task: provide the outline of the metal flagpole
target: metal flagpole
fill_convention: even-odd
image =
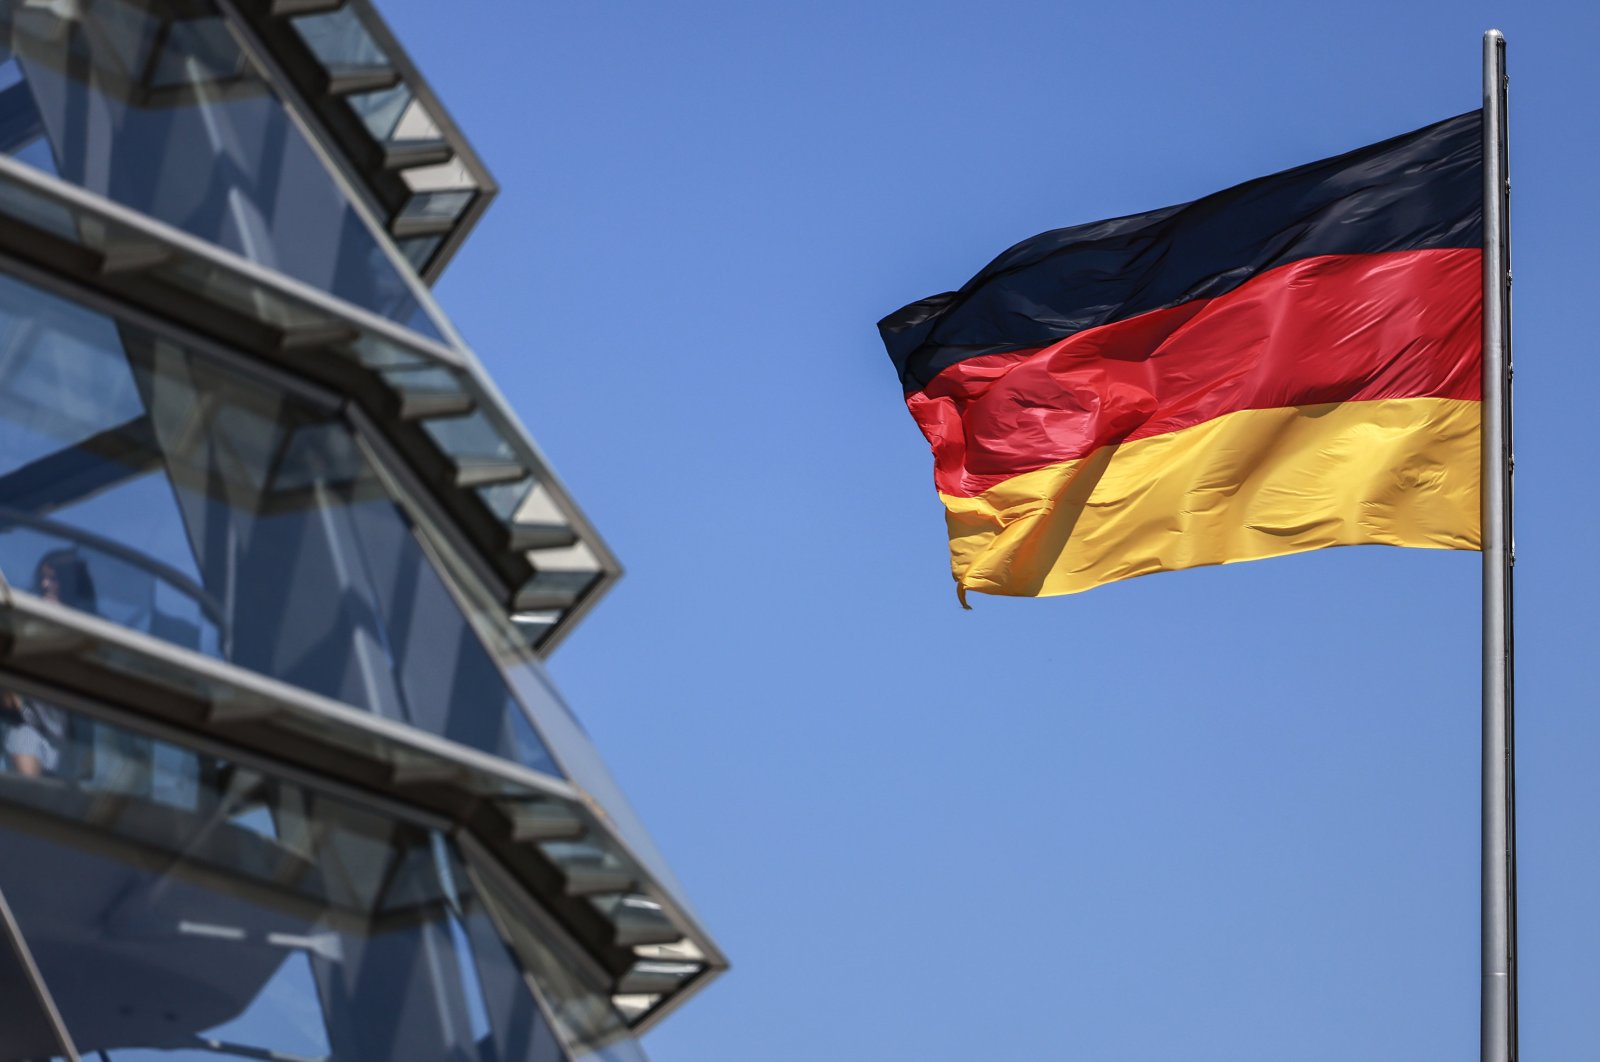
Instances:
[[[1480,1049],[1482,1062],[1516,1062],[1517,1033],[1514,775],[1513,765],[1512,506],[1509,203],[1505,41],[1499,30],[1489,30],[1483,37],[1484,155],[1483,367],[1481,513],[1483,572],[1481,971]]]

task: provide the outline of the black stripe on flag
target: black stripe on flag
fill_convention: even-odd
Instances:
[[[1482,246],[1481,111],[1473,111],[1380,143],[1248,182],[1183,205],[1051,231],[1026,240],[1003,253],[961,289],[916,302],[883,319],[879,327],[906,391],[919,390],[945,367],[971,357],[1046,346],[1081,330],[1194,299],[1219,295],[1276,266],[1314,256]]]

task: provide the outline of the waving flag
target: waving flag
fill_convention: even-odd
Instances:
[[[1048,232],[1013,246],[959,290],[913,303],[879,323],[912,413],[932,447],[958,591],[1027,596],[1071,593],[1132,576],[1359,543],[1478,550],[1483,279],[1482,115],[1477,110],[1378,144],[1244,184],[1184,205]]]

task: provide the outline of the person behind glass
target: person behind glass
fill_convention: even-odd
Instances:
[[[7,690],[3,695],[4,706],[17,721],[5,736],[4,747],[15,772],[30,777],[59,773],[64,749],[68,739],[68,712],[60,708]],[[59,549],[41,557],[35,571],[34,590],[41,598],[93,613],[96,609],[96,592],[85,561],[73,549]]]

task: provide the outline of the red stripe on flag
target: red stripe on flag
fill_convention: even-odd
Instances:
[[[1414,397],[1480,399],[1481,251],[1473,247],[1303,259],[1269,271],[1224,295],[1151,312],[1078,333],[1045,348],[976,357],[947,367],[906,402],[934,449],[937,488],[943,493],[971,497],[1012,476],[1091,453],[1105,446],[1183,429],[1239,410]]]

